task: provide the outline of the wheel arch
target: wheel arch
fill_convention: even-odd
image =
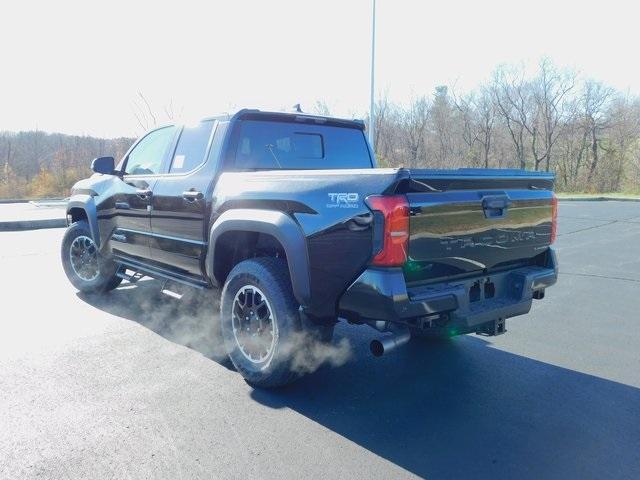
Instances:
[[[84,219],[87,220],[92,238],[97,247],[100,248],[100,238],[97,217],[97,211],[94,199],[91,195],[74,195],[69,200],[66,208],[67,218],[74,222]]]
[[[291,280],[294,296],[301,305],[308,305],[310,298],[309,262],[307,254],[306,241],[304,234],[296,222],[289,216],[282,212],[278,211],[251,209],[232,209],[224,212],[213,224],[209,236],[209,246],[205,262],[206,272],[212,283],[221,286],[224,282],[224,276],[216,267],[216,259],[220,260],[219,256],[221,251],[221,240],[224,236],[235,232],[239,234],[258,234],[273,237],[281,247],[284,253]]]

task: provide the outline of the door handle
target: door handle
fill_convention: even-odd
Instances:
[[[136,191],[136,195],[137,195],[143,199],[148,199],[152,194],[152,190],[150,189],[137,189]]]
[[[189,191],[184,191],[182,194],[183,198],[188,201],[193,202],[201,200],[204,198],[204,194],[202,192],[195,190],[187,190]]]

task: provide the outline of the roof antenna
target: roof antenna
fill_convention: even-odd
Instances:
[[[296,103],[298,104],[293,105],[292,110],[297,113],[303,113],[300,103]]]

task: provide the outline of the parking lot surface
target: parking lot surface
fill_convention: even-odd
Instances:
[[[561,202],[557,248],[561,272],[559,281],[529,315],[507,320],[508,334],[497,337],[462,336],[443,343],[413,343],[380,359],[372,358],[367,346],[377,333],[366,327],[339,325],[334,344],[348,338],[351,359],[339,367],[324,366],[290,387],[275,391],[253,390],[226,364],[213,361],[206,323],[216,315],[215,298],[195,315],[187,294],[180,299],[161,293],[162,282],[151,280],[124,286],[101,298],[80,296],[65,279],[58,254],[63,229],[0,233],[0,478],[208,478],[474,478],[535,479],[640,478],[640,202]]]

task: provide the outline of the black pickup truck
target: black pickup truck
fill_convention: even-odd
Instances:
[[[328,342],[338,319],[374,327],[382,333],[370,348],[378,356],[416,336],[445,337],[469,333],[492,335],[505,333],[505,319],[529,312],[533,299],[541,299],[557,277],[556,259],[551,246],[556,237],[557,202],[553,192],[554,176],[550,173],[492,169],[425,170],[376,168],[374,155],[366,139],[363,122],[293,113],[279,113],[245,109],[232,116],[210,117],[192,126],[171,125],[155,129],[140,138],[117,165],[110,156],[93,160],[94,175],[74,185],[67,209],[68,227],[61,249],[63,266],[71,283],[82,292],[104,292],[117,287],[123,278],[133,282],[142,276],[168,279],[195,287],[221,290],[220,329],[228,355],[239,372],[253,385],[267,387],[287,384],[299,375],[291,366],[293,355],[308,346],[304,338]]]

